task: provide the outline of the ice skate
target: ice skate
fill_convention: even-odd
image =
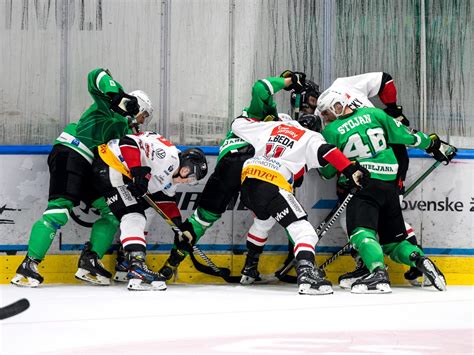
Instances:
[[[361,294],[378,293],[392,293],[390,283],[387,271],[381,267],[377,267],[374,271],[356,281],[352,284],[351,291],[353,293]]]
[[[115,268],[114,281],[119,282],[127,282],[128,280],[127,276],[129,267],[129,264],[125,256],[125,254],[121,246],[117,252],[117,255]]]
[[[295,277],[287,275],[290,271],[296,264],[296,261],[293,254],[289,254],[283,264],[275,271],[274,276],[279,280],[285,282],[289,279]]]
[[[314,265],[312,262],[305,260],[298,260],[297,263],[297,282],[299,290],[298,289],[299,294],[306,295],[318,295],[333,294],[332,283],[324,278],[322,273],[319,269],[315,269]]]
[[[245,264],[241,272],[242,276],[239,284],[245,285],[249,285],[255,283],[261,282],[262,279],[258,270],[258,265],[260,253],[258,253],[250,249],[247,254]]]
[[[418,270],[422,272],[430,281],[433,286],[440,291],[445,291],[447,290],[446,286],[446,282],[445,278],[443,274],[429,258],[422,256],[417,253],[412,253],[409,258],[414,261]]]
[[[39,286],[43,282],[44,278],[39,274],[38,269],[38,265],[40,261],[34,259],[28,256],[27,255],[16,271],[16,275],[12,278],[11,283],[17,286],[34,288]]]
[[[412,286],[419,287],[427,287],[432,286],[432,284],[430,280],[426,277],[425,277],[423,273],[415,267],[411,267],[408,271],[404,273],[404,277]]]
[[[130,267],[127,276],[129,280],[127,288],[131,291],[161,291],[167,289],[166,280],[165,276],[164,276],[159,273],[157,273],[150,271],[145,263],[145,252],[130,252],[128,256]]]
[[[159,270],[159,273],[163,275],[166,279],[168,281],[172,279],[176,280],[177,278],[177,272],[179,264],[185,259],[186,255],[180,250],[176,249],[172,249],[170,253],[170,255],[166,261],[165,265]]]
[[[370,272],[364,264],[360,258],[357,262],[355,270],[349,272],[342,275],[338,277],[339,286],[343,289],[350,289],[353,283],[358,280],[370,274]]]
[[[91,250],[91,245],[88,241],[85,245],[85,247],[80,256],[78,264],[78,269],[75,275],[76,278],[87,282],[96,285],[100,285],[105,286],[110,285],[112,274],[105,269],[103,265],[99,259],[97,254]]]

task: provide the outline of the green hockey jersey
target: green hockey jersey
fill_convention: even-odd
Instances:
[[[273,96],[276,92],[280,91],[285,87],[284,78],[278,77],[270,77],[265,79],[259,80],[255,83],[252,89],[252,97],[249,107],[244,108],[241,116],[264,120],[269,114],[278,118],[278,114],[276,104],[273,100]],[[221,143],[219,151],[218,161],[229,152],[234,151],[249,144],[235,135],[229,130],[225,138]]]
[[[63,144],[75,150],[92,163],[93,155],[92,150],[97,146],[107,142],[112,139],[118,139],[131,132],[128,125],[128,119],[115,112],[110,109],[111,99],[108,93],[117,93],[124,88],[111,77],[108,71],[100,68],[91,71],[88,75],[88,90],[94,101],[94,102],[83,114],[77,123],[70,123],[55,141],[54,144]]]
[[[430,139],[425,133],[412,131],[400,122],[389,116],[382,109],[372,108],[357,108],[353,113],[343,116],[327,125],[322,133],[327,142],[336,145],[351,161],[357,161],[370,172],[372,178],[387,181],[392,181],[396,179],[398,168],[397,159],[388,144],[401,144],[423,149],[428,148],[431,143]],[[319,171],[327,179],[337,174],[333,166],[329,165]]]

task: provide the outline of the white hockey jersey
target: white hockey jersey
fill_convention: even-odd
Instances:
[[[180,151],[170,142],[162,136],[153,132],[145,132],[137,134],[125,136],[135,141],[135,144],[125,144],[118,139],[111,140],[107,143],[107,147],[126,169],[128,171],[131,160],[139,159],[138,165],[150,167],[152,176],[149,183],[148,189],[151,194],[160,191],[169,196],[174,196],[176,191],[177,185],[173,183],[173,175],[176,174],[179,168],[179,155]],[[113,178],[111,173],[111,183],[115,187],[125,184],[122,177],[118,176]],[[135,166],[137,161],[133,161]]]
[[[251,144],[255,149],[255,156],[244,163],[242,171],[242,181],[247,177],[255,178],[272,183],[292,193],[294,175],[301,171],[306,165],[308,169],[321,167],[318,157],[318,151],[322,144],[327,144],[321,134],[306,129],[295,121],[283,122],[262,122],[249,118],[236,118],[232,125],[232,131],[238,136]]]

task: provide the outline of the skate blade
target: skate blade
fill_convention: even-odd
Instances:
[[[249,276],[243,275],[241,277],[240,284],[243,285],[250,285],[256,283],[257,279],[254,278]]]
[[[16,286],[21,287],[35,288],[39,286],[40,282],[37,280],[33,278],[24,276],[19,274],[16,274],[12,279],[10,283]]]
[[[428,278],[423,278],[421,277],[419,278],[407,281],[411,284],[409,285],[411,285],[415,287],[428,287],[433,286],[431,282]],[[422,281],[419,280],[422,279]]]
[[[345,289],[350,289],[355,281],[359,280],[361,278],[351,278],[347,279],[344,279],[339,282],[339,284],[340,288]]]
[[[257,279],[248,276],[242,275],[240,282],[240,284],[245,286],[254,284],[257,285],[261,285],[278,283],[280,281],[276,276],[272,275],[262,275]]]
[[[425,268],[434,276],[435,274],[434,279],[430,280],[437,290],[441,291],[447,291],[446,282],[444,278],[438,273],[434,265],[431,261],[427,259],[423,263]],[[428,273],[425,273],[426,277],[428,277]]]
[[[129,272],[125,271],[117,271],[114,276],[114,278],[113,278],[115,282],[128,282],[127,273]]]
[[[76,278],[94,285],[107,286],[111,285],[110,284],[110,279],[100,275],[93,275],[88,271],[84,269],[79,268],[75,275]]]
[[[375,289],[368,289],[367,285],[361,284],[352,286],[351,291],[351,293],[360,294],[380,294],[391,293],[392,291],[390,285],[387,283],[379,283],[381,284],[377,284]]]
[[[301,295],[320,295],[333,294],[333,290],[331,286],[327,285],[323,285],[317,288],[311,287],[311,285],[309,284],[300,284],[299,287],[298,293]]]
[[[154,281],[150,284],[147,283],[140,279],[130,279],[128,283],[127,288],[129,291],[163,291],[167,289],[167,284],[163,281]]]

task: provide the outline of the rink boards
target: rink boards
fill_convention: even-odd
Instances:
[[[447,273],[448,282],[458,284],[474,284],[473,247],[472,238],[474,207],[473,174],[474,168],[474,154],[470,151],[460,151],[458,157],[448,166],[439,166],[403,203],[405,219],[412,225],[423,248],[429,255],[436,255],[440,267]],[[30,229],[33,222],[40,217],[45,207],[48,193],[48,173],[46,161],[50,146],[2,146],[0,150],[3,168],[0,177],[0,250],[12,254],[23,254],[27,247]],[[246,233],[252,221],[251,213],[242,206],[239,201],[234,201],[220,220],[206,234],[199,243],[201,249],[211,256],[219,266],[231,268],[233,274],[238,274],[242,265]],[[76,222],[72,221],[60,231],[53,242],[49,255],[41,265],[47,282],[72,282],[80,247],[88,238],[91,223],[97,218],[94,210],[88,210],[82,205],[74,209],[73,217]],[[316,226],[329,212],[335,203],[334,181],[322,181],[315,171],[306,174],[304,184],[297,192],[298,198],[308,212],[310,222]],[[150,258],[157,263],[156,267],[161,266],[171,246],[173,234],[159,216],[150,213],[149,233],[147,240]],[[281,263],[287,250],[286,237],[280,227],[276,225],[270,235],[262,265],[261,273],[272,273]],[[337,223],[318,245],[317,250],[322,261],[345,244],[347,240],[341,226]],[[204,186],[203,182],[196,186],[182,186],[179,190],[179,204],[183,217],[190,215],[196,206],[196,202]],[[429,157],[416,151],[410,151],[411,160],[407,181],[407,187],[435,161]],[[20,256],[7,255],[2,253],[0,257],[0,282],[7,282],[21,260]],[[219,279],[196,273],[190,264],[180,270],[184,275],[177,281],[192,282],[217,281]],[[354,267],[349,257],[342,257],[329,268],[330,278]],[[214,168],[217,150],[213,147],[202,147],[208,155],[210,171]],[[399,274],[402,283],[403,266],[392,264],[390,274]],[[397,282],[398,276],[392,276],[392,282]]]

